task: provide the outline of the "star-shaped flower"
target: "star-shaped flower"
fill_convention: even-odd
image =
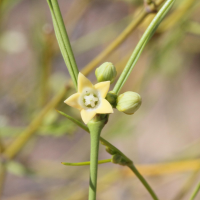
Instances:
[[[78,92],[72,95],[64,101],[68,105],[78,109],[79,111],[80,109],[82,119],[86,125],[96,114],[102,114],[113,113],[113,109],[109,102],[105,99],[106,96],[108,92],[110,85],[110,81],[101,82],[94,85],[81,73],[79,71],[78,80]]]

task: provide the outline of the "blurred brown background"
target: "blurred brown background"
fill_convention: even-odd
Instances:
[[[172,26],[162,26],[147,45],[122,92],[127,91],[136,91],[142,96],[143,102],[141,107],[135,114],[131,116],[115,111],[103,132],[102,136],[113,144],[133,160],[135,164],[145,167],[143,171],[145,177],[158,195],[163,200],[188,199],[200,178],[196,165],[192,169],[189,161],[199,158],[200,132],[200,7],[198,0],[184,11],[179,9],[183,4],[187,5],[190,0],[177,0],[170,14],[180,15],[183,11],[182,19],[166,18],[168,24],[175,22]],[[0,132],[1,140],[5,147],[11,143],[30,123],[48,103],[67,83],[70,78],[55,39],[49,9],[46,0],[1,0],[0,27]],[[64,105],[63,100],[73,92],[73,88],[63,96],[58,105],[49,111],[27,144],[14,159],[7,164],[8,171],[3,192],[3,200],[78,200],[87,199],[89,174],[89,166],[76,167],[64,166],[60,162],[80,162],[89,160],[90,139],[88,134],[78,128],[71,122],[56,112],[55,108],[80,119],[79,113],[74,109]],[[143,2],[138,0],[58,0],[64,17],[66,26],[79,69],[81,69],[107,47],[125,28],[143,7]],[[124,167],[108,163],[99,166],[98,199],[133,200],[131,199],[146,200],[151,198],[139,181]],[[111,54],[100,63],[108,61],[115,64],[120,74],[128,59],[153,15],[151,13],[142,24]],[[147,166],[169,162],[181,162],[171,167],[165,166],[165,172],[156,168],[150,170]],[[100,152],[99,159],[107,159],[111,156],[106,152],[104,146],[100,145]],[[88,77],[95,83],[96,79],[93,70]],[[189,162],[188,167],[181,161]]]

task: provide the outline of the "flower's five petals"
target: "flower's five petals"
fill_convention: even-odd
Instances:
[[[81,104],[80,106],[79,101],[80,93],[76,93],[72,95],[63,102],[70,106],[76,108],[80,110],[82,109]]]
[[[95,85],[94,85],[81,73],[79,73],[78,78],[78,93],[74,94],[64,101],[67,104],[80,110],[82,119],[86,125],[97,113],[102,114],[114,113],[112,107],[108,101],[105,98],[108,92],[110,85],[110,81],[107,81],[99,83]]]
[[[94,111],[90,111],[82,109],[81,112],[81,117],[84,123],[87,124],[96,114],[96,112]]]
[[[110,85],[110,81],[104,81],[106,82],[101,82],[96,84],[95,86],[94,84],[95,89],[97,89],[100,93],[102,98],[105,98],[109,90]]]
[[[94,89],[94,87],[92,83],[81,73],[79,71],[78,80],[78,92],[81,93],[82,93],[84,88],[90,88]]]
[[[100,106],[95,110],[96,112],[97,113],[102,114],[113,113],[113,109],[109,102],[105,99],[102,99]]]

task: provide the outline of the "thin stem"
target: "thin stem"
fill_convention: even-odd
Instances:
[[[188,192],[192,187],[193,185],[196,181],[198,177],[200,170],[200,163],[197,162],[197,168],[189,177],[183,185],[180,190],[173,199],[174,200],[179,200],[184,198]],[[192,164],[192,163],[188,163],[188,164],[191,168]],[[182,164],[181,166],[183,167],[184,165]],[[187,166],[187,163],[186,164]]]
[[[89,130],[87,126],[86,126],[78,120],[77,120],[74,118],[68,115],[61,111],[56,110],[56,111],[70,120],[80,127],[84,130],[89,133]]]
[[[79,71],[77,67],[77,65],[74,56],[71,46],[63,20],[62,16],[57,0],[47,0],[51,13],[53,21],[53,23],[55,31],[59,46],[65,62],[67,66],[71,77],[76,88],[77,88],[77,79]]]
[[[104,121],[100,121],[94,122],[95,121],[91,121],[88,123],[88,127],[90,131],[91,144],[90,157],[90,181],[89,192],[89,196],[88,200],[96,200],[97,180],[98,168],[98,158],[99,144],[99,140],[101,131],[104,126]]]
[[[109,55],[132,33],[133,29],[134,31],[138,26],[138,25],[142,23],[142,22],[150,13],[147,12],[145,8],[143,8],[139,15],[135,16],[132,21],[124,30],[107,48],[102,52],[93,60],[88,64],[86,66],[82,71],[82,73],[86,75],[87,74],[92,70]],[[164,1],[165,0],[159,0],[155,2],[155,3],[157,7],[161,5]]]
[[[83,74],[89,74],[87,73],[95,68],[93,67],[95,67],[114,51],[127,37],[131,34],[133,30],[135,30],[138,25],[145,19],[148,14],[144,8],[143,9],[137,17],[132,20],[132,21],[118,37],[102,52],[93,60],[89,63],[86,66],[82,71]]]
[[[0,136],[0,155],[1,155],[5,148],[2,140]]]
[[[118,154],[124,157],[126,160],[131,162],[131,160],[126,156],[117,148],[106,140],[104,138],[100,137],[100,140],[103,145],[108,147],[114,151]],[[67,118],[73,122],[81,128],[87,132],[90,133],[90,132],[89,128],[79,121],[68,115],[60,111],[56,111]]]
[[[73,163],[62,162],[63,165],[74,166],[79,166],[90,165],[90,161],[86,161],[88,162]],[[98,164],[102,164],[111,162],[111,159],[107,159],[103,160],[98,160]]]
[[[158,200],[158,198],[151,187],[150,186],[147,182],[139,172],[133,164],[128,166],[138,178],[142,183],[144,186],[148,191],[154,200]]]
[[[63,38],[65,45],[66,43],[67,52],[69,53],[70,61],[72,64],[73,69],[76,76],[78,76],[79,70],[78,70],[74,55],[72,49],[68,36],[64,23],[60,9],[57,0],[52,0],[52,4],[55,11],[55,15],[56,15],[58,21],[57,21],[61,30],[61,32],[62,36],[66,36],[64,37]]]
[[[167,13],[169,11],[175,0],[167,0],[166,2],[159,11],[148,27],[137,45],[132,54],[125,68],[117,82],[113,90],[117,95],[127,80],[136,63],[140,56],[146,44],[152,36],[155,31],[162,20]]]
[[[14,142],[9,145],[4,151],[3,154],[6,158],[11,159],[20,151],[27,142],[29,139],[35,132],[42,122],[42,120],[46,115],[50,109],[55,107],[60,101],[64,96],[66,94],[66,90],[64,87],[58,94],[58,95],[53,98],[44,108],[30,124],[14,141]]]
[[[42,53],[41,60],[40,71],[39,71],[41,74],[41,91],[39,94],[40,100],[39,104],[40,106],[44,106],[47,102],[47,100],[49,96],[49,80],[51,72],[52,62],[52,60],[50,59],[53,55],[53,51],[52,47],[53,47],[51,36],[52,35],[46,34],[45,37],[45,42]]]
[[[6,170],[5,163],[4,164],[3,160],[0,160],[0,200],[3,192],[3,187],[6,174]],[[4,145],[2,141],[1,142],[1,138],[0,136],[0,159],[3,159],[3,157],[1,157],[2,155],[2,153],[4,149]]]
[[[80,122],[69,116],[59,111],[62,115],[66,117],[89,133],[90,133],[90,135],[96,135],[97,138],[97,134],[92,134],[102,129],[99,128],[102,128],[103,124],[97,124],[97,126],[94,126],[94,124],[90,122],[88,125],[88,128]],[[128,166],[139,179],[146,189],[148,190],[152,197],[154,197],[154,200],[158,200],[158,199],[153,191],[146,181],[138,171],[133,164],[129,164]],[[131,159],[130,159],[125,155],[117,148],[102,137],[99,137],[99,139],[103,145],[110,148],[114,153],[119,155],[123,157],[126,161],[128,163],[132,163]],[[91,146],[91,158],[92,160],[94,156],[96,159],[94,164],[96,168],[94,169],[97,170],[97,163],[96,163],[98,160],[98,153],[94,153],[94,155],[92,153],[93,150]],[[94,195],[96,195],[96,189],[94,194],[93,187],[90,187],[89,193],[91,193],[91,196],[94,198]],[[96,172],[92,171],[92,174]],[[92,138],[91,137],[91,142],[92,142]],[[89,199],[89,200],[93,200],[93,199]],[[97,175],[97,171],[96,174],[94,175]],[[98,126],[101,125],[100,127]],[[90,136],[92,137],[94,136]],[[92,145],[92,143],[90,144]],[[96,176],[95,177],[96,179]]]
[[[192,197],[191,195],[190,200],[194,200],[200,190],[200,182],[196,187],[193,193],[192,192]]]
[[[88,9],[92,4],[94,2],[91,0],[74,0],[70,6],[70,7],[63,18],[64,18],[64,22],[68,27],[68,34],[71,35],[77,23]]]
[[[176,9],[175,9],[173,13],[171,13],[169,17],[168,16],[159,27],[157,30],[159,34],[160,33],[165,32],[167,30],[172,29],[176,24],[186,20],[188,17],[189,14],[190,16],[197,7],[196,4],[198,0],[185,0],[181,2],[180,6]]]

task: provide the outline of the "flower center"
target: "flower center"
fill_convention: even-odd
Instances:
[[[97,104],[99,100],[96,96],[97,95],[91,94],[87,95],[85,95],[84,98],[84,103],[86,107],[90,107],[94,108]]]

